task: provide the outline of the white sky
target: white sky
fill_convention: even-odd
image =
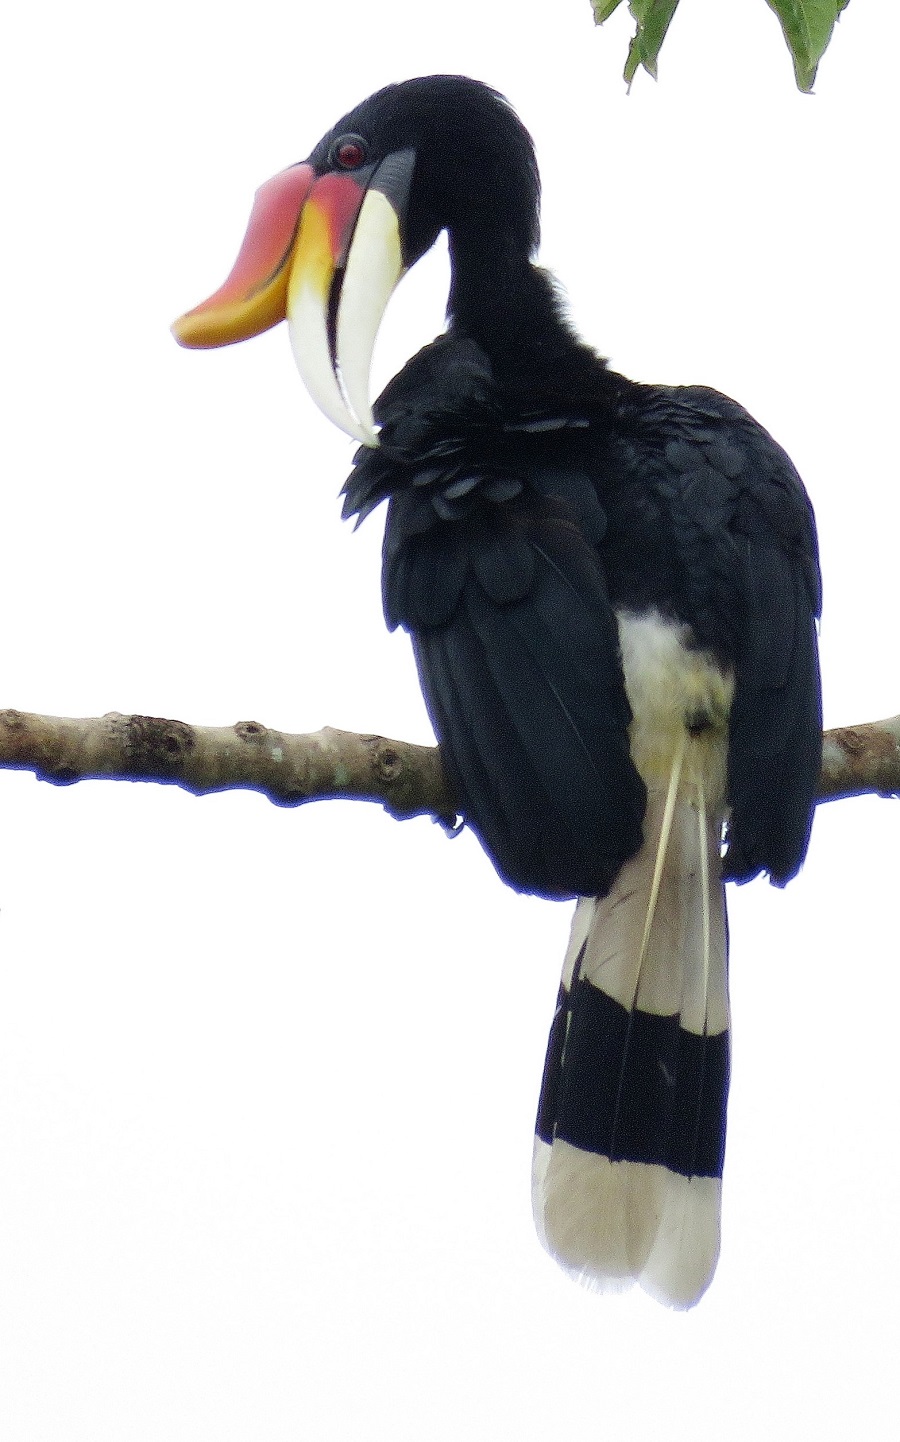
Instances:
[[[570,910],[506,892],[470,836],[450,843],[426,820],[398,825],[373,806],[327,804],[287,813],[250,794],[196,800],[171,789],[92,783],[62,791],[7,773],[0,777],[0,1429],[8,1442],[294,1442],[602,1439],[839,1439],[895,1436],[899,1175],[896,1160],[898,811],[875,798],[821,809],[805,873],[782,895],[758,883],[731,897],[735,1050],[722,1258],[713,1288],[691,1315],[670,1314],[639,1293],[598,1299],[575,1288],[540,1251],[529,1216],[530,1131]],[[335,501],[353,450],[302,393],[283,328],[223,353],[186,354],[167,335],[171,318],[211,293],[231,267],[257,184],[303,155],[346,108],[391,79],[462,70],[505,90],[536,137],[545,181],[545,260],[561,275],[583,334],[636,379],[710,383],[742,400],[788,449],[808,482],[820,519],[826,586],[823,658],[829,724],[896,713],[897,375],[896,57],[900,18],[891,0],[850,5],[811,99],[798,96],[776,23],[761,0],[684,0],[663,53],[660,82],[621,86],[628,14],[595,33],[586,0],[303,3],[159,0],[151,7],[49,3],[6,17],[3,43],[4,259],[3,705],[72,716],[134,710],[218,725],[249,717],[296,732],[328,724],[428,740],[407,639],[384,634],[378,592],[380,521],[351,534]],[[441,326],[446,262],[433,255],[405,282],[388,317],[378,364],[382,381]]]

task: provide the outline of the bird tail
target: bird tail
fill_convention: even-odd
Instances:
[[[592,1287],[618,1291],[635,1280],[661,1302],[684,1309],[697,1302],[712,1278],[719,1250],[721,1183],[729,1068],[727,974],[727,926],[719,857],[722,817],[707,813],[703,781],[682,764],[692,741],[687,734],[675,755],[668,788],[649,791],[643,849],[623,867],[608,896],[582,899],[576,909],[546,1061],[536,1131],[534,1167],[534,1208],[538,1232],[546,1248],[572,1276]]]

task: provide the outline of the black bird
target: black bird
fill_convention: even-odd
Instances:
[[[363,443],[345,490],[344,514],[362,519],[387,500],[382,593],[387,624],[410,632],[426,701],[461,810],[506,882],[525,893],[578,900],[547,1057],[537,1125],[534,1173],[536,1223],[545,1245],[569,1272],[592,1285],[624,1286],[633,1278],[666,1304],[690,1307],[709,1284],[717,1259],[728,1072],[727,936],[723,882],[767,874],[779,886],[798,872],[808,844],[822,746],[816,631],[820,589],[813,511],[789,457],[738,404],[711,389],[638,384],[614,372],[570,329],[550,275],[533,263],[539,236],[539,182],[532,141],[506,100],[480,82],[438,75],[384,88],[345,116],[301,163],[262,186],[234,272],[219,292],[174,327],[182,345],[206,347],[242,340],[287,316],[297,361],[310,392],[334,422]],[[453,269],[446,332],[412,359],[369,410],[368,372],[376,330],[393,287],[446,229]]]

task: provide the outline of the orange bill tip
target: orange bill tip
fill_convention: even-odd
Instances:
[[[258,189],[242,246],[228,279],[210,298],[177,320],[171,329],[180,345],[192,348],[209,348],[235,343],[262,332],[285,318],[289,267],[302,211],[316,176],[310,166],[302,163],[276,175]]]

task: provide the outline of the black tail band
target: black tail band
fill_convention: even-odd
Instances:
[[[549,1144],[558,1139],[611,1160],[658,1164],[684,1176],[722,1177],[729,1070],[729,1032],[700,1035],[680,1027],[678,1015],[660,1016],[636,1009],[631,1012],[587,980],[577,979],[570,994],[562,988],[549,1042],[536,1128],[538,1136]]]

